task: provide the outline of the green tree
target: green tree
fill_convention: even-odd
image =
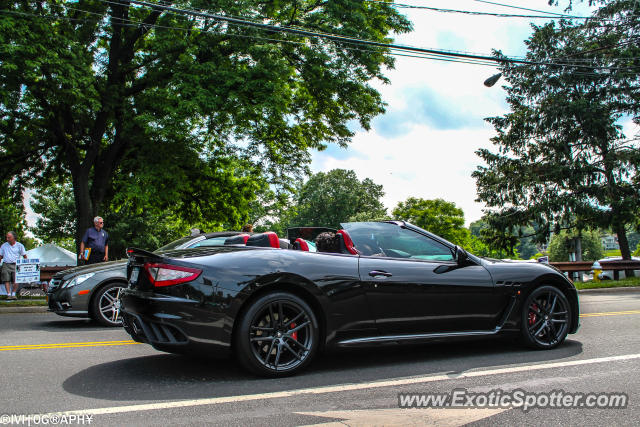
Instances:
[[[31,199],[30,205],[32,209],[38,216],[35,226],[31,227],[31,232],[38,238],[46,243],[52,243],[74,252],[76,251],[74,239],[75,227],[75,206],[73,196],[73,191],[70,185],[52,185],[42,191],[34,193]]]
[[[640,123],[637,71],[639,67],[640,45],[632,40],[633,32],[640,26],[639,15],[631,13],[637,2],[625,1],[612,1],[596,12],[596,19],[585,22],[562,21],[534,28],[534,33],[526,43],[528,50],[526,57],[530,64],[505,64],[500,68],[506,80],[507,99],[511,111],[504,116],[487,119],[495,126],[496,135],[492,140],[497,150],[482,149],[477,152],[486,165],[478,168],[473,175],[477,181],[478,198],[493,210],[487,219],[494,233],[495,240],[504,247],[511,245],[519,227],[537,224],[538,241],[544,241],[552,230],[557,233],[562,229],[610,228],[618,235],[623,257],[628,260],[630,253],[625,226],[633,222],[640,208],[640,150],[636,141],[625,139],[619,121],[625,114]],[[563,62],[570,65],[549,65]]]
[[[491,250],[495,251],[494,257],[503,258],[517,256],[523,259],[529,259],[539,251],[535,241],[535,229],[532,227],[520,227],[516,230],[518,234],[513,234],[509,236],[495,233],[495,229],[491,228],[490,224],[484,217],[470,224],[470,231],[473,237],[480,239]],[[503,246],[506,240],[510,243],[509,249]]]
[[[374,183],[369,177],[360,181],[353,170],[335,169],[325,173],[320,172],[311,176],[309,180],[302,185],[295,200],[294,214],[289,226],[325,226],[339,228],[340,224],[364,212],[368,219],[386,217],[386,210],[380,200],[384,195],[383,186]]]
[[[553,235],[549,243],[548,250],[550,261],[555,262],[569,261],[569,254],[575,251],[575,239],[579,236],[581,240],[582,256],[583,261],[594,261],[603,258],[604,251],[603,250],[599,232],[595,231],[584,231],[580,233],[574,232],[563,231]]]
[[[346,125],[355,119],[367,130],[373,117],[385,110],[380,94],[368,83],[374,78],[387,83],[383,70],[394,65],[386,48],[355,49],[341,41],[295,35],[224,23],[218,20],[133,4],[129,0],[27,1],[5,3],[0,16],[0,170],[3,176],[18,174],[30,178],[30,186],[46,187],[47,178],[71,182],[76,213],[75,242],[94,217],[109,208],[114,181],[135,178],[136,169],[123,164],[136,158],[140,167],[156,168],[152,176],[162,183],[152,188],[139,181],[137,196],[164,197],[162,191],[188,193],[195,186],[197,190],[192,200],[182,200],[190,213],[202,214],[202,221],[221,221],[216,205],[198,197],[199,193],[207,195],[206,176],[200,177],[189,171],[195,161],[214,162],[219,150],[253,162],[274,187],[287,188],[308,164],[311,148],[323,149],[329,142],[346,146],[353,134]],[[354,0],[275,2],[252,2],[188,0],[174,3],[181,8],[229,16],[242,16],[261,22],[300,27],[388,43],[390,34],[410,31],[410,22],[389,5]],[[215,196],[242,199],[243,193],[227,193],[220,187]],[[164,0],[160,6],[175,4]],[[175,164],[165,173],[166,164]]]
[[[105,228],[110,233],[110,258],[117,259],[126,257],[125,249],[130,246],[148,250],[154,250],[161,246],[188,234],[192,225],[184,222],[170,210],[161,211],[152,209],[134,210],[124,207],[117,211],[111,210],[104,214]],[[47,243],[51,242],[75,252],[75,245],[73,237],[74,230],[75,210],[71,185],[52,185],[45,191],[34,196],[31,202],[32,209],[40,216],[31,230],[35,236]]]
[[[464,212],[452,202],[448,202],[442,199],[427,200],[413,197],[409,197],[406,201],[400,202],[392,212],[392,216],[396,219],[404,220],[444,238],[453,243],[463,247],[469,243],[470,231],[464,227]]]
[[[19,240],[23,238],[26,223],[23,202],[22,190],[20,186],[8,181],[0,181],[0,241],[4,242],[5,236],[8,231],[13,231],[18,234]]]

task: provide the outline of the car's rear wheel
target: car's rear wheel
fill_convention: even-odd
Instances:
[[[239,361],[248,369],[258,374],[268,376],[280,376],[291,375],[300,371],[309,364],[317,351],[319,338],[318,322],[311,307],[302,299],[292,294],[283,292],[274,292],[260,297],[251,303],[240,319],[235,339],[235,348]]]
[[[539,349],[551,349],[561,344],[565,339],[569,330],[571,319],[571,307],[568,300],[562,291],[554,286],[543,286],[533,290],[533,291],[526,299],[522,314],[522,334],[524,343],[531,347]]]
[[[91,317],[104,326],[122,326],[122,318],[120,310],[120,292],[125,288],[124,284],[118,283],[113,283],[105,286],[98,290],[92,300],[90,309]]]

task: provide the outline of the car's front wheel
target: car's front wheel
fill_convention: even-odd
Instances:
[[[319,344],[319,329],[317,320],[311,307],[303,300],[295,295],[284,292],[274,292],[260,297],[251,303],[240,319],[235,339],[235,348],[239,361],[248,369],[258,374],[268,376],[280,376],[291,375],[300,371],[309,364],[316,352]]]
[[[122,326],[122,317],[120,307],[120,293],[126,287],[120,283],[113,283],[100,288],[93,298],[90,309],[91,317],[104,326]]]
[[[571,307],[568,300],[562,291],[554,286],[543,286],[533,290],[533,292],[527,297],[522,313],[522,332],[523,340],[528,346],[539,349],[551,349],[561,344],[565,339],[569,330],[571,319]]]

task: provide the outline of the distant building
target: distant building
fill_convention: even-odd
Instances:
[[[608,234],[601,237],[602,247],[603,245],[604,250],[619,250],[620,248],[617,235],[614,235]]]

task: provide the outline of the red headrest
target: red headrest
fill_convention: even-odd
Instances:
[[[359,252],[355,247],[351,238],[346,230],[341,229],[336,232],[336,234],[340,234],[341,235],[346,248],[350,254],[358,255],[360,253]]]
[[[297,238],[295,241],[294,246],[295,249],[298,249],[304,251],[309,251],[309,247],[307,241],[301,238]]]
[[[280,248],[280,242],[279,238],[275,232],[265,232],[269,239],[270,246],[274,248]]]

